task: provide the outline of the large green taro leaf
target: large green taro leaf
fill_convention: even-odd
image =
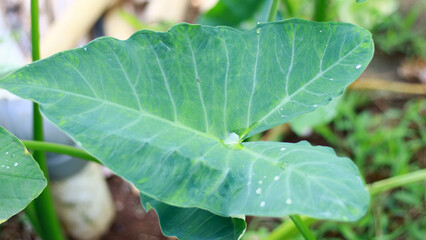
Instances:
[[[0,128],[0,224],[23,209],[34,199],[39,195],[46,186],[47,182],[43,174],[38,165],[27,151],[22,143],[18,139],[1,127]]]
[[[164,235],[169,236],[175,236],[181,239],[188,240],[192,239],[196,240],[211,239],[240,239],[246,228],[246,224],[244,219],[231,217],[224,217],[216,215],[208,211],[196,208],[181,208],[169,205],[166,204],[141,194],[141,198],[142,204],[147,212],[152,207],[157,212],[161,228]]]
[[[126,41],[103,37],[81,48],[64,52],[22,68],[0,81],[0,85],[16,94],[39,102],[44,115],[76,140],[86,150],[102,161],[107,166],[134,184],[143,194],[173,206],[201,208],[223,216],[244,214],[270,216],[280,216],[295,213],[321,218],[353,220],[362,216],[368,204],[369,196],[356,167],[349,159],[337,157],[331,149],[324,147],[313,147],[304,142],[295,144],[267,142],[233,144],[327,103],[360,75],[371,59],[373,52],[373,43],[369,32],[350,24],[334,23],[317,23],[295,19],[286,21],[261,24],[251,31],[240,31],[227,27],[214,27],[180,24],[165,32],[139,31]]]

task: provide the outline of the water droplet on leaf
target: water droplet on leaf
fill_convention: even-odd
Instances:
[[[229,134],[228,135],[224,141],[223,139],[224,144],[229,145],[234,145],[239,143],[239,139],[240,139],[239,135],[233,132]]]
[[[14,164],[15,168],[16,167],[20,164],[16,162]]]
[[[263,200],[260,204],[260,207],[264,207],[266,204],[265,200],[264,202]]]
[[[256,194],[261,195],[262,191],[262,188],[257,188],[256,190]]]
[[[286,201],[287,204],[292,204],[292,201],[289,197]]]
[[[278,181],[280,178],[280,176],[274,176],[274,181]]]
[[[258,181],[259,184],[263,184],[263,181],[261,180]]]
[[[286,149],[287,148],[283,147],[279,150],[281,151],[285,151]]]
[[[361,64],[357,64],[359,65],[356,65],[356,69],[357,69],[361,68]]]

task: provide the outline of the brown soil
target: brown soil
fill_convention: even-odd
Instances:
[[[101,240],[171,240],[177,238],[169,238],[164,236],[161,232],[158,220],[157,214],[152,210],[147,213],[143,209],[137,192],[133,190],[130,184],[117,176],[112,176],[107,181],[108,184],[113,197],[116,210],[116,216],[108,232],[101,237]],[[37,240],[39,239],[23,213],[16,215],[0,226],[0,240]]]
[[[157,240],[174,239],[165,237],[161,232],[160,226],[159,226],[157,214],[152,210],[146,213],[142,207],[138,193],[132,189],[131,185],[119,177],[115,176],[108,179],[108,184],[112,193],[116,209],[116,217],[109,231],[100,239],[105,240]]]

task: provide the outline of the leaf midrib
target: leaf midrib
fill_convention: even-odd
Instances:
[[[45,88],[37,85],[27,84],[24,86],[28,87],[37,88],[45,90],[53,91],[77,97],[79,97],[115,107],[122,108],[126,109],[126,110],[143,114],[145,116],[161,121],[165,122],[171,125],[194,133],[203,136],[212,140],[221,142],[221,139],[213,135],[208,134],[204,132],[191,128],[185,125],[178,121],[171,121],[165,118],[162,118],[154,114],[141,110],[134,109],[127,106],[118,104],[104,99],[96,98],[76,93],[64,91],[64,90],[52,88]],[[276,163],[275,159],[270,158],[264,155],[260,155],[260,154],[246,147],[242,147],[244,148],[238,149],[246,152],[255,157],[254,161],[260,158],[273,163],[273,164],[277,164]],[[228,150],[232,151],[236,149],[233,148]]]

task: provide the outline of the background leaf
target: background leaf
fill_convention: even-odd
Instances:
[[[141,194],[141,202],[147,212],[150,207],[154,208],[158,215],[162,231],[167,236],[175,236],[181,239],[189,240],[192,239],[196,240],[209,239],[239,239],[246,229],[245,219],[229,217],[222,217],[205,210],[194,208],[182,208],[171,206]]]
[[[0,128],[0,223],[6,220],[23,209],[34,199],[39,195],[46,186],[47,182],[43,174],[38,165],[27,151],[22,143],[18,139],[1,127]]]
[[[337,114],[337,106],[342,99],[342,95],[336,98],[335,98],[326,105],[319,107],[314,111],[297,117],[291,121],[290,128],[298,135],[305,135],[310,132],[311,132],[312,128],[319,125],[324,124],[332,120]]]
[[[341,94],[344,88],[361,74],[371,59],[374,50],[370,33],[353,25],[338,23],[316,23],[294,19],[289,21],[261,24],[249,31],[240,31],[227,27],[215,27],[181,24],[164,33],[140,31],[125,42],[103,37],[82,48],[64,52],[47,59],[29,65],[1,80],[0,85],[20,96],[33,99],[41,104],[44,115],[67,133],[107,166],[134,184],[143,194],[173,206],[202,208],[223,216],[244,214],[249,215],[280,216],[295,213],[330,219],[353,220],[362,216],[368,204],[369,196],[355,166],[349,159],[336,157],[331,148],[313,147],[306,143],[291,144],[281,143],[238,143],[247,137],[288,121],[299,115],[313,110]]]
[[[201,15],[198,21],[200,24],[218,26],[216,25],[236,26],[242,22],[254,16],[255,14],[267,0],[245,0],[244,2],[240,0],[220,0],[215,6],[205,13]]]

